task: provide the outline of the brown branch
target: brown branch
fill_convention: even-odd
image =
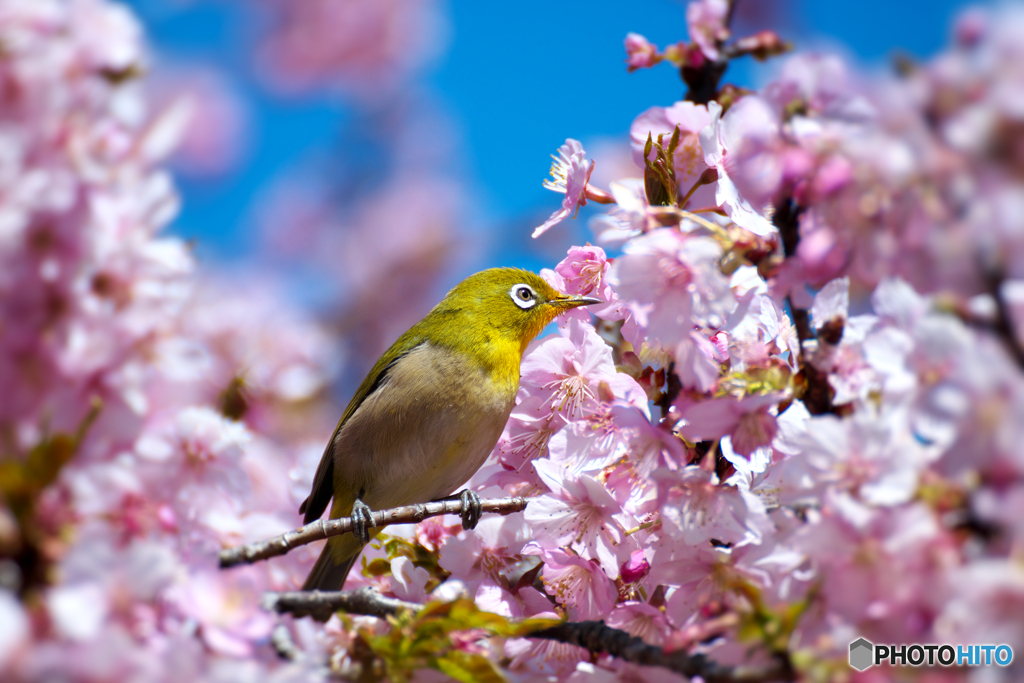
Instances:
[[[273,630],[271,634],[270,641],[271,646],[280,658],[287,661],[299,661],[303,659],[303,653],[296,645],[287,626],[283,624],[278,624]]]
[[[610,627],[598,621],[564,623],[529,634],[524,637],[552,640],[579,646],[595,653],[605,653],[638,664],[666,668],[689,677],[701,676],[707,683],[761,683],[769,681],[792,681],[796,677],[789,660],[780,656],[771,664],[763,666],[722,666],[701,655],[691,655],[682,650],[667,652],[621,630]],[[267,593],[264,599],[264,607],[282,613],[289,613],[296,617],[310,616],[325,622],[335,611],[343,610],[349,613],[370,615],[381,618],[405,610],[419,610],[423,605],[382,596],[371,588],[365,587],[355,591],[339,592],[306,591],[282,593]]]
[[[675,370],[675,362],[671,361],[665,374],[665,390],[657,400],[656,404],[660,407],[663,418],[667,416],[671,409],[672,405],[682,390],[682,384]]]
[[[222,550],[219,556],[220,568],[227,568],[242,564],[247,564],[285,554],[296,547],[330,537],[350,533],[353,527],[350,516],[331,520],[319,520],[273,538],[239,547]],[[427,518],[447,514],[460,514],[463,508],[462,500],[445,500],[376,511],[370,513],[377,528],[393,524],[417,523]],[[482,512],[506,515],[524,510],[528,501],[520,496],[514,498],[490,499],[481,501]]]
[[[995,299],[997,315],[994,326],[994,331],[1003,342],[1007,350],[1019,368],[1024,369],[1024,350],[1017,336],[1012,318],[1012,314],[1003,294],[1002,289],[1004,279],[1000,273],[992,272],[987,278],[991,296]]]
[[[546,639],[580,646],[592,652],[603,652],[636,664],[662,667],[692,678],[698,676],[708,683],[758,683],[770,681],[795,681],[795,674],[788,660],[780,657],[772,664],[764,666],[724,666],[711,661],[701,654],[691,655],[682,650],[668,652],[624,631],[609,627],[600,621],[568,622],[530,634],[528,637]]]
[[[319,621],[326,621],[337,611],[373,616],[381,618],[405,610],[417,611],[424,605],[382,596],[370,587],[364,587],[353,591],[319,591],[269,592],[264,595],[263,607],[269,611],[290,614],[297,618],[310,616]]]
[[[806,356],[804,343],[817,337],[810,325],[809,311],[795,306],[791,296],[787,295],[786,300],[800,344],[799,372],[797,376],[798,397],[812,415],[817,415],[837,412],[832,402],[834,391],[828,381],[828,374],[817,369]],[[779,231],[784,257],[790,259],[796,256],[800,240],[799,221],[803,208],[790,197],[784,197],[778,203],[771,220]],[[841,337],[842,327],[837,330],[830,328],[820,342],[836,344]]]
[[[698,104],[706,104],[714,98],[718,89],[718,85],[728,66],[728,58],[722,55],[716,60],[709,60],[693,42],[690,47],[687,61],[679,68],[680,75],[687,88],[684,99]],[[724,24],[727,29],[731,25],[736,5],[738,0],[728,0],[728,10]],[[725,46],[725,40],[717,40],[718,46],[721,51]]]
[[[773,30],[763,30],[755,34],[735,40],[732,44],[724,47],[722,51],[726,58],[731,59],[749,55],[762,62],[770,57],[779,55],[792,50],[792,45],[783,41]]]

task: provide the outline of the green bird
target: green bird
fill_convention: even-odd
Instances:
[[[302,589],[340,590],[363,546],[381,530],[371,530],[370,511],[442,499],[464,483],[479,469],[499,438],[513,408],[520,377],[520,362],[529,343],[558,315],[572,308],[601,302],[597,299],[562,295],[533,272],[500,267],[474,274],[454,287],[428,315],[406,332],[381,356],[356,391],[330,439],[315,474],[312,491],[299,510],[307,524],[321,517],[333,497],[330,518],[353,516],[355,533],[330,538]],[[466,489],[459,496],[464,503],[463,528],[474,528],[480,517],[480,498]]]

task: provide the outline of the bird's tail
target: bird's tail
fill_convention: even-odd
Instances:
[[[301,589],[305,591],[314,590],[336,591],[342,589],[352,567],[359,556],[361,547],[352,536],[346,536],[329,540]],[[337,547],[342,545],[347,546],[351,545],[355,548]],[[348,540],[350,543],[341,543]]]
[[[353,533],[330,538],[304,584],[302,590],[318,590],[333,591],[342,590],[350,570],[359,556],[363,546]],[[355,498],[354,493],[351,497],[347,496],[343,497],[336,495],[329,518],[334,519],[351,515]],[[368,530],[370,539],[375,538],[384,527],[373,527]]]

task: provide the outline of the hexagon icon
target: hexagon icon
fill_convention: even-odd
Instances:
[[[859,671],[863,671],[873,665],[873,644],[864,638],[860,638],[850,644],[849,657],[849,665]]]

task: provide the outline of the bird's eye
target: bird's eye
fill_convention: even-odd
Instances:
[[[535,292],[529,285],[523,284],[518,284],[511,288],[509,294],[515,304],[524,310],[532,307],[536,304],[537,300]]]

